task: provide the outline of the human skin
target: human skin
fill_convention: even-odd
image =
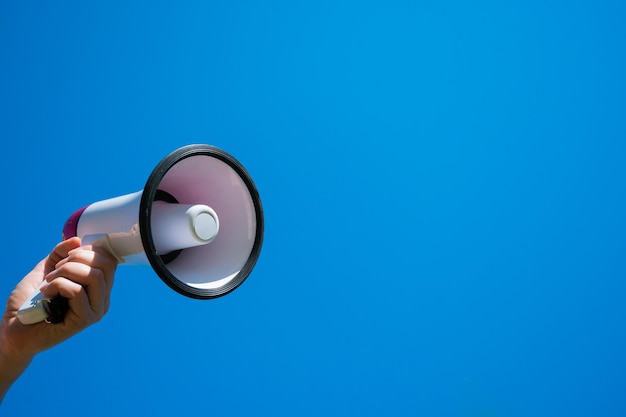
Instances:
[[[19,282],[8,298],[5,312],[0,323],[0,402],[11,386],[28,367],[35,355],[56,345],[80,332],[100,320],[108,311],[111,291],[118,261],[103,249],[92,245],[81,246],[81,241],[77,236],[58,243],[48,256],[38,263],[35,268]],[[18,309],[39,287],[45,281],[41,291],[47,297],[63,296],[68,299],[69,308],[62,323],[52,324],[44,322],[28,325],[21,324],[17,316]]]

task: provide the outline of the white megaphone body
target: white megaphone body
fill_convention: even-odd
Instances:
[[[190,298],[210,299],[222,296],[237,288],[249,275],[260,254],[264,230],[264,220],[260,198],[251,177],[239,162],[223,150],[207,145],[189,145],[176,150],[162,160],[155,168],[141,191],[96,202],[80,209],[69,217],[63,228],[63,239],[79,236],[84,244],[91,243],[105,248],[122,264],[149,264],[161,279],[174,290]],[[24,325],[44,321],[61,322],[68,306],[64,298],[47,299],[38,291],[18,310],[18,318]]]

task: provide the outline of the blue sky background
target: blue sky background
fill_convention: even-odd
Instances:
[[[65,218],[87,203],[140,190],[153,168],[168,152],[191,143],[214,144],[235,156],[253,176],[265,207],[266,235],[259,263],[247,281],[231,295],[212,301],[190,300],[169,289],[149,267],[119,267],[107,317],[66,343],[40,355],[11,390],[0,409],[6,417],[41,411],[50,416],[224,415],[233,416],[622,416],[626,414],[626,269],[624,263],[626,247],[626,6],[618,1],[470,1],[328,1],[300,2],[273,0],[269,2],[117,2],[1,2],[0,7],[0,127],[5,224],[0,289],[3,296],[58,242]]]

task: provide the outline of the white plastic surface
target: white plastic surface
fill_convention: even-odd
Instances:
[[[44,321],[48,316],[48,314],[44,307],[43,303],[44,297],[40,290],[43,285],[46,281],[44,281],[28,300],[25,301],[18,311],[17,317],[21,323],[26,325],[33,324]]]
[[[210,243],[218,235],[219,225],[217,215],[213,209],[206,205],[178,204],[156,201],[152,207],[151,224],[152,238],[158,255],[163,255],[176,250],[194,247]]]
[[[102,239],[103,243],[106,243],[107,247],[122,263],[139,264],[148,264],[141,239],[138,220],[141,198],[144,190],[133,193],[96,202],[86,208],[78,221],[77,228],[77,235],[83,239],[92,241],[101,238],[105,233],[107,239]]]

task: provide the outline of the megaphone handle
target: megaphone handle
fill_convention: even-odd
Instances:
[[[48,316],[45,320],[46,322],[55,324],[63,322],[64,318],[66,314],[69,309],[69,302],[67,298],[61,296],[57,296],[50,300],[43,300],[44,308]],[[84,242],[93,243],[100,237],[102,237],[102,235],[93,236],[89,236],[83,240]]]
[[[54,324],[63,322],[65,315],[69,309],[69,303],[68,299],[61,296],[58,296],[49,301],[45,302],[45,308],[49,315],[46,321]]]
[[[50,300],[43,300],[44,307],[48,315],[46,322],[55,324],[63,322],[65,316],[69,308],[69,303],[68,299],[61,296],[58,296]],[[86,244],[87,243],[99,245],[108,251],[112,254],[114,253],[107,235],[105,234],[101,234],[97,235],[93,235],[85,236],[82,241]]]

